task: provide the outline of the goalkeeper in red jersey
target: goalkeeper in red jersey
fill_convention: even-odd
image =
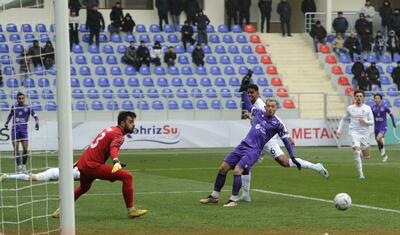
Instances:
[[[122,166],[119,160],[118,155],[119,150],[124,141],[124,135],[133,133],[136,115],[134,112],[123,111],[118,114],[118,125],[107,128],[100,132],[88,148],[84,151],[76,165],[80,172],[80,186],[74,191],[75,201],[82,195],[89,190],[94,180],[98,179],[113,182],[117,180],[123,183],[122,187],[123,195],[128,212],[128,217],[132,218],[141,216],[147,213],[147,210],[135,208],[133,202],[134,194],[133,189],[132,174],[126,170],[122,170]],[[105,163],[110,157],[114,166],[106,165]],[[59,217],[59,209],[53,213],[53,217]]]

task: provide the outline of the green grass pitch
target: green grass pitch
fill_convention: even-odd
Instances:
[[[223,203],[229,198],[232,182],[232,173],[229,174],[218,205],[200,205],[199,199],[209,194],[212,189],[218,166],[224,157],[231,149],[121,151],[120,160],[127,164],[127,169],[133,171],[136,207],[149,209],[149,213],[142,218],[134,219],[127,219],[121,189],[121,182],[112,183],[96,181],[87,195],[83,196],[76,204],[76,226],[77,234],[400,234],[400,151],[397,145],[386,149],[390,160],[386,163],[382,163],[377,150],[373,148],[371,160],[363,160],[366,180],[362,181],[358,179],[353,156],[349,148],[295,148],[296,155],[312,162],[322,162],[330,172],[330,179],[326,180],[316,172],[306,169],[299,171],[295,168],[282,168],[268,156],[262,162],[255,165],[252,172],[252,189],[257,189],[288,194],[284,195],[251,191],[252,202],[248,203],[243,202],[234,208],[222,208]],[[17,191],[19,197],[15,197],[16,192],[3,192],[2,197],[3,205],[13,205],[35,200],[33,207],[29,204],[20,207],[18,212],[21,220],[27,219],[20,227],[21,234],[31,233],[33,227],[36,232],[59,227],[58,220],[50,219],[48,225],[44,218],[29,220],[32,211],[37,215],[50,213],[58,207],[58,184],[40,185]],[[353,206],[348,211],[339,211],[330,203],[321,201],[309,200],[308,197],[331,200],[339,192],[348,192],[355,204],[396,210],[393,212]],[[3,188],[24,187],[30,183],[10,180],[2,183]],[[3,220],[16,220],[16,209],[3,209],[2,214]],[[12,159],[2,159],[0,168],[4,171],[10,171],[14,168]],[[2,229],[8,234],[14,234],[18,231],[16,225],[3,224]],[[33,168],[44,166],[44,158],[40,156],[33,156]],[[49,166],[56,166],[58,160],[53,156],[48,157]],[[47,191],[51,199],[48,203],[42,200]],[[298,195],[307,197],[302,199],[290,195]],[[74,159],[80,157],[77,152]]]

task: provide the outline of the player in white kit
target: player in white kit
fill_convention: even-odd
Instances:
[[[23,173],[19,174],[9,174],[11,175],[4,174],[0,176],[0,182],[7,179],[14,179],[32,181],[55,181],[59,180],[59,168],[50,168],[45,171],[35,174],[28,175]],[[79,169],[75,166],[73,169],[73,176],[74,180],[79,180],[80,178],[80,173]]]
[[[263,156],[266,154],[275,159],[281,166],[286,167],[297,167],[285,154],[280,147],[278,141],[279,137],[276,135],[271,139],[270,139],[264,147],[263,152]],[[250,100],[257,109],[265,111],[265,103],[260,97],[258,89],[258,86],[254,84],[247,85],[247,92],[249,95]],[[329,174],[328,172],[321,163],[314,164],[300,158],[296,157],[296,159],[301,165],[302,169],[311,169],[319,173],[326,178],[328,178]],[[242,175],[242,190],[243,188],[241,199],[243,201],[251,201],[250,194],[251,171],[246,175]],[[252,116],[248,116],[249,118]]]
[[[368,159],[369,157],[370,137],[371,133],[370,128],[374,123],[374,119],[372,111],[369,106],[364,104],[365,95],[364,91],[355,91],[354,96],[356,103],[348,106],[339,124],[338,130],[336,132],[336,137],[339,138],[341,137],[341,131],[346,120],[350,120],[349,129],[349,134],[352,140],[352,148],[354,152],[354,155],[359,176],[360,179],[365,179],[362,167],[362,163],[361,154]]]

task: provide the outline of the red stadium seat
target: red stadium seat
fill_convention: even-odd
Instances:
[[[283,84],[281,79],[277,77],[273,77],[271,80],[271,84],[274,86],[282,86]]]
[[[352,87],[349,87],[345,89],[345,95],[348,96],[353,96],[354,90]]]
[[[350,85],[349,81],[347,77],[342,77],[344,76],[340,77],[339,76],[338,83],[339,85],[344,86],[348,86]]]
[[[267,74],[274,75],[278,74],[277,68],[274,66],[267,66],[266,70]]]
[[[295,107],[294,102],[290,99],[284,99],[283,103],[283,107],[287,109],[294,109]]]
[[[262,45],[257,45],[255,50],[257,50],[255,51],[259,54],[265,54],[266,52],[266,50],[264,46]]]
[[[339,66],[332,66],[331,71],[333,74],[338,75],[342,75],[343,73],[342,68]]]
[[[319,49],[320,52],[326,54],[331,53],[331,52],[330,48],[326,45],[324,45],[322,44]]]
[[[337,62],[336,57],[331,55],[327,55],[329,56],[326,56],[325,61],[326,63],[331,64],[336,64]]]
[[[257,35],[251,35],[250,38],[250,42],[255,43],[261,43],[261,40],[259,36]]]
[[[255,33],[257,31],[255,26],[250,24],[246,25],[245,24],[244,30],[245,32],[250,33]]]
[[[266,64],[271,64],[272,62],[271,58],[269,56],[265,55],[261,57],[261,63]]]
[[[280,88],[278,88],[276,92],[277,92],[277,96],[282,97],[288,97],[288,92],[286,88],[282,87]]]

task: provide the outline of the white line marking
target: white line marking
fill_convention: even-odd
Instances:
[[[308,200],[323,202],[329,203],[333,203],[333,200],[329,200],[312,197],[305,196],[292,194],[275,192],[266,190],[258,189],[252,189],[252,191],[268,194],[281,196],[293,198]],[[368,209],[381,211],[397,213],[400,214],[400,210],[391,209],[383,208],[372,206],[365,205],[359,204],[352,204],[353,207],[363,208]]]

